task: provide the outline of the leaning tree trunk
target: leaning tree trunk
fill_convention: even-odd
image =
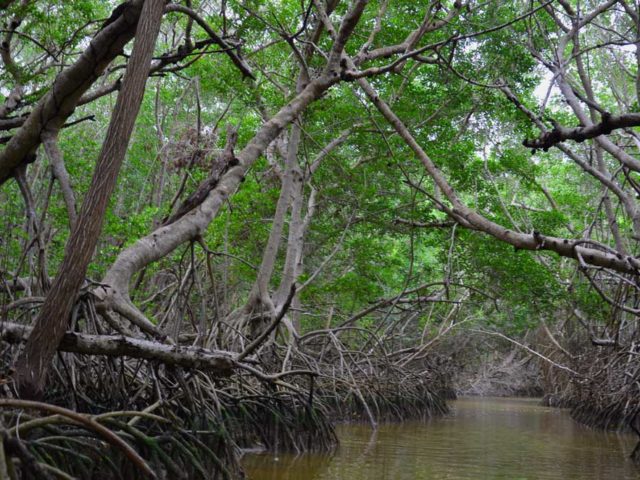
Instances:
[[[66,331],[69,317],[99,238],[109,199],[116,183],[142,100],[155,44],[164,10],[164,0],[146,0],[136,30],[136,38],[131,57],[102,148],[91,183],[66,248],[63,261],[24,350],[18,360],[14,377],[19,395],[25,397],[39,397],[42,393],[50,363]]]
[[[368,0],[357,0],[344,17],[333,43],[327,64],[320,75],[305,85],[300,92],[275,115],[263,125],[237,156],[238,164],[227,171],[206,198],[190,212],[171,224],[162,226],[121,252],[106,274],[100,287],[93,292],[100,298],[102,308],[116,311],[139,326],[153,327],[153,325],[131,301],[129,291],[129,286],[132,276],[147,265],[164,257],[185,242],[199,237],[206,229],[228,197],[235,191],[243,180],[247,171],[273,140],[289,125],[313,102],[319,98],[332,86],[340,81],[340,56],[348,39],[353,32]]]

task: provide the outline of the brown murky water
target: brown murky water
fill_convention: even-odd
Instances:
[[[545,479],[615,480],[640,479],[640,470],[627,459],[636,443],[636,435],[607,433],[589,429],[573,422],[566,411],[539,406],[536,399],[468,398],[452,402],[453,411],[450,416],[430,421],[383,425],[374,434],[367,425],[340,425],[337,430],[342,446],[332,455],[305,454],[300,456],[260,454],[246,455],[243,462],[250,480],[448,480],[479,479],[530,480]]]

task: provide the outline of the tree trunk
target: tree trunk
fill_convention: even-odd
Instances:
[[[302,92],[280,110],[273,118],[263,125],[250,142],[236,156],[239,162],[224,175],[202,203],[192,211],[170,224],[160,227],[122,251],[106,274],[102,282],[108,287],[96,289],[96,293],[103,301],[106,307],[121,311],[130,321],[134,315],[140,319],[145,316],[134,306],[129,297],[129,284],[134,274],[149,264],[162,258],[170,253],[185,242],[195,239],[203,233],[228,198],[239,186],[248,170],[267,147],[307,106],[318,98],[338,80],[333,78],[321,77],[309,83]]]
[[[280,195],[277,203],[273,221],[269,236],[255,284],[250,296],[248,303],[250,304],[264,297],[269,295],[268,290],[269,282],[273,273],[274,268],[281,241],[286,215],[291,202],[292,192],[295,187],[297,164],[297,157],[301,131],[300,126],[294,122],[292,125],[289,137],[286,162],[283,176]]]
[[[152,56],[164,9],[164,0],[146,0],[137,26],[135,43],[123,83],[89,189],[66,247],[65,256],[24,350],[18,359],[14,376],[19,395],[23,397],[40,397],[43,391],[50,363],[66,331],[69,317],[99,238],[109,199],[117,180],[118,174],[126,152],[143,96]]]

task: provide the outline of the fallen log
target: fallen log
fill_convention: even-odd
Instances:
[[[220,375],[229,375],[234,368],[238,366],[232,357],[232,352],[205,349],[200,347],[169,345],[147,340],[119,335],[94,335],[66,331],[58,351],[90,355],[101,355],[113,357],[125,356],[156,361],[169,365],[215,372]],[[15,344],[26,342],[32,327],[9,322],[1,322],[0,327],[0,339],[6,342]]]

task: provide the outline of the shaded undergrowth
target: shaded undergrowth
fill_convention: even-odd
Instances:
[[[548,364],[541,364],[543,386],[546,394],[543,401],[546,405],[569,409],[572,418],[580,423],[593,428],[623,432],[635,432],[640,439],[640,345],[635,341],[636,331],[631,329],[619,336],[618,341],[605,345],[600,345],[582,332],[575,333],[560,345],[556,338],[555,344],[542,342],[540,349],[550,360],[568,366],[573,372],[563,371]],[[632,454],[632,460],[640,464],[640,442]]]
[[[11,371],[3,371],[2,396],[5,402],[19,402],[0,406],[0,418],[5,459],[0,458],[0,467],[7,471],[6,478],[87,478],[110,479],[160,478],[175,479],[229,479],[242,477],[240,459],[244,449],[258,449],[276,452],[330,451],[338,445],[332,422],[368,420],[375,425],[379,421],[429,417],[447,412],[445,400],[446,381],[426,359],[404,366],[374,359],[378,353],[354,355],[340,366],[341,349],[326,353],[321,361],[312,347],[302,342],[289,357],[292,371],[304,367],[306,373],[291,376],[287,381],[264,379],[241,370],[225,376],[167,365],[154,361],[121,357],[116,358],[60,353],[50,374],[48,389],[41,405],[25,405],[14,399],[9,380]],[[19,347],[3,344],[4,365],[9,366]],[[83,424],[75,417],[50,411],[45,405],[63,407],[87,421]],[[264,375],[278,371],[272,359],[283,357],[277,352],[269,354],[271,368],[264,367]],[[120,441],[114,443],[99,426]]]

